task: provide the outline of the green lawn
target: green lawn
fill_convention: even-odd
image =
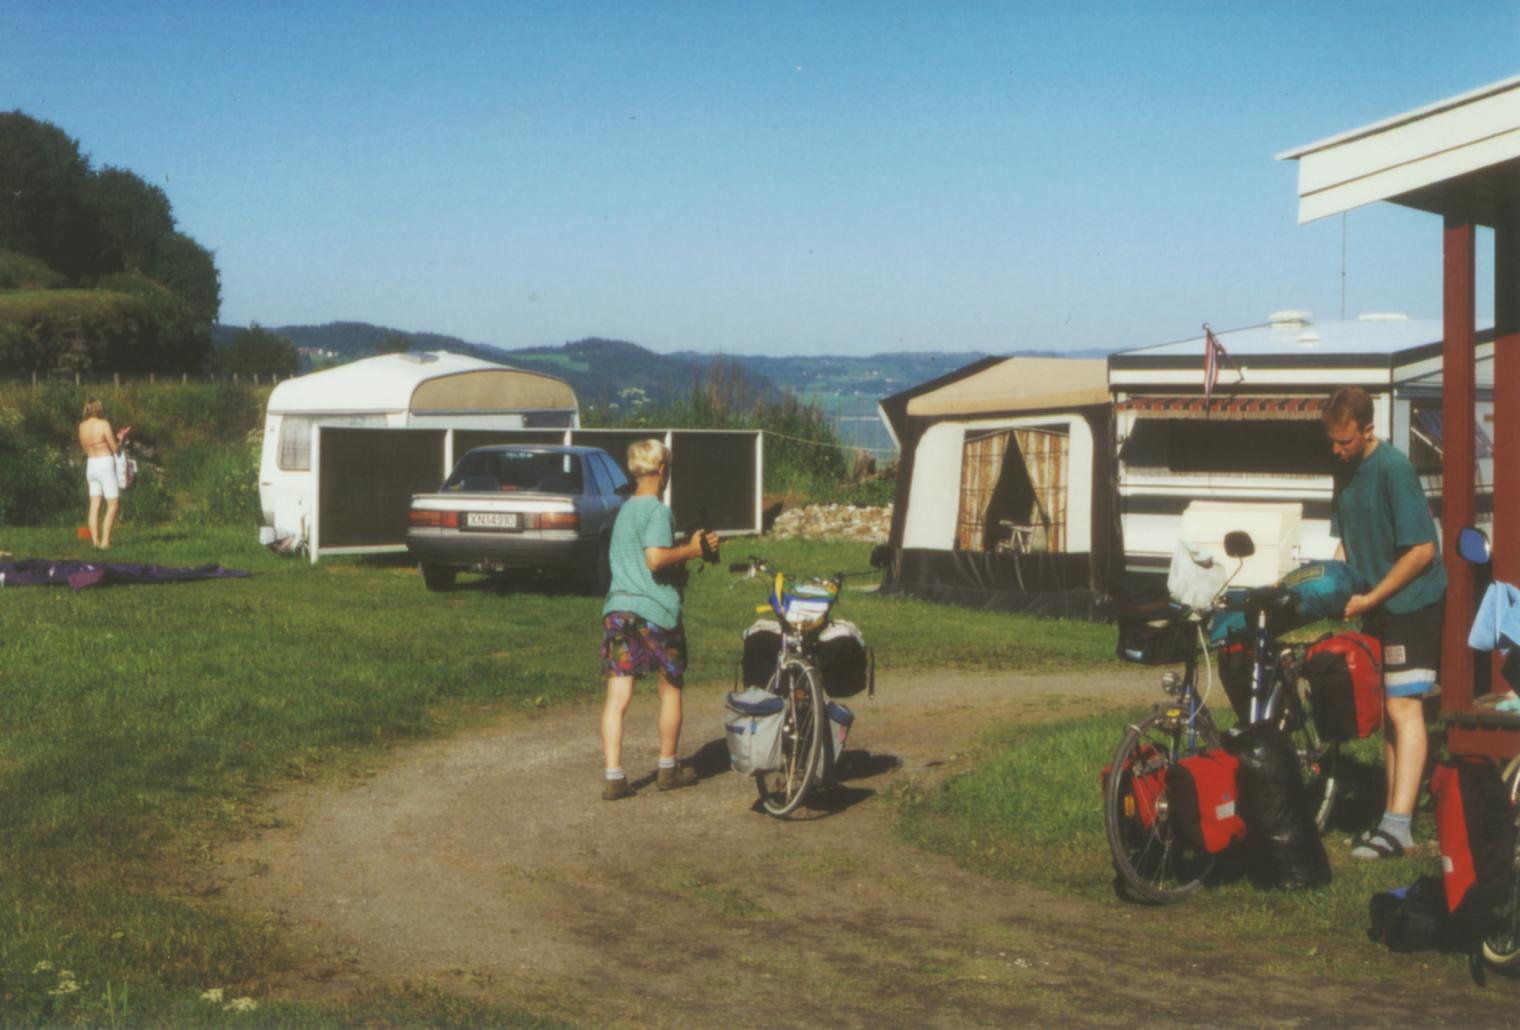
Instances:
[[[163,862],[195,862],[211,839],[237,822],[243,802],[268,784],[314,776],[361,755],[515,706],[545,705],[601,692],[597,659],[600,598],[542,589],[498,591],[467,581],[453,594],[428,594],[413,569],[397,562],[342,560],[312,566],[266,554],[247,530],[127,526],[118,532],[113,560],[183,565],[217,562],[256,573],[246,580],[93,589],[9,588],[0,591],[0,892],[0,1022],[204,1021],[222,1013],[201,994],[222,987],[228,1000],[280,967],[280,944],[264,927],[225,920],[152,889],[150,873]],[[965,611],[847,591],[838,612],[861,625],[884,667],[1080,668],[1107,665],[1113,637],[1107,628]],[[740,631],[753,619],[764,590],[715,568],[693,577],[688,599],[694,689],[719,689],[733,673]],[[798,572],[866,571],[866,545],[736,541],[726,548],[726,561],[754,549]],[[0,547],[19,556],[86,557],[94,554],[67,529],[0,529]],[[381,1005],[437,1023],[518,1020],[429,995],[388,998]],[[260,1011],[277,1021],[364,1023],[368,1009],[319,1010],[283,1005]]]

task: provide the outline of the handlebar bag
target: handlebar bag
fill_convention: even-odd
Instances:
[[[762,619],[754,622],[743,634],[742,683],[746,687],[766,687],[777,669],[777,658],[781,643],[781,627],[776,620]]]
[[[1166,765],[1160,761],[1159,751],[1147,744],[1142,744],[1124,772],[1128,779],[1129,788],[1124,800],[1124,817],[1139,821],[1142,827],[1148,830],[1154,824],[1160,800],[1166,791]],[[1112,769],[1112,763],[1104,765],[1100,779],[1105,794]]]
[[[1195,624],[1182,619],[1183,609],[1166,601],[1137,605],[1118,614],[1118,636],[1116,654],[1123,661],[1148,665],[1177,664],[1187,661],[1196,649]]]
[[[1320,737],[1325,740],[1342,742],[1369,736],[1381,726],[1383,711],[1382,658],[1380,641],[1358,631],[1328,635],[1314,644],[1306,652],[1305,675],[1308,680],[1314,720]]]
[[[1485,758],[1469,758],[1439,763],[1431,776],[1430,790],[1436,801],[1436,821],[1448,910],[1453,914],[1481,916],[1507,897],[1515,870],[1517,829],[1509,795],[1497,765]]]
[[[783,699],[761,688],[752,688],[739,692],[729,692],[726,698],[725,735],[734,772],[745,775],[770,771],[780,767],[782,760],[782,731],[785,718],[785,703]]]
[[[861,632],[854,624],[845,620],[834,620],[819,632],[816,646],[817,662],[822,673],[825,691],[831,698],[850,698],[866,690],[869,680],[868,650]]]
[[[1166,773],[1166,795],[1170,813],[1182,837],[1196,848],[1211,854],[1219,853],[1246,836],[1246,825],[1237,811],[1236,776],[1239,764],[1235,757],[1220,749],[1210,748],[1172,764]]]

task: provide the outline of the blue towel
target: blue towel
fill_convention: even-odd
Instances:
[[[1498,650],[1505,654],[1520,641],[1520,590],[1511,584],[1495,581],[1489,587],[1482,600],[1470,631],[1468,645],[1474,649],[1487,651]]]

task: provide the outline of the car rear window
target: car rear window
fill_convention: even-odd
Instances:
[[[579,456],[571,454],[524,451],[487,451],[471,451],[461,459],[443,486],[443,492],[478,492],[525,491],[578,494],[582,492],[582,470]]]

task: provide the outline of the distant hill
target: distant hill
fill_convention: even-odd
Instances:
[[[888,439],[875,421],[877,403],[881,398],[938,377],[988,356],[982,352],[893,352],[864,357],[719,355],[691,352],[660,354],[631,342],[594,337],[558,345],[508,349],[430,332],[409,332],[358,322],[337,322],[324,325],[264,327],[289,338],[304,354],[307,367],[336,364],[374,355],[380,345],[401,336],[411,341],[412,350],[446,350],[555,375],[571,383],[583,407],[631,409],[687,397],[695,384],[708,381],[713,365],[721,365],[721,379],[734,385],[743,405],[758,399],[774,401],[787,391],[813,404],[837,420],[843,436],[865,446],[880,447]],[[1007,356],[1102,358],[1108,353],[1099,349],[1063,353],[1027,349]],[[217,346],[228,346],[238,327],[218,325],[213,334]]]

